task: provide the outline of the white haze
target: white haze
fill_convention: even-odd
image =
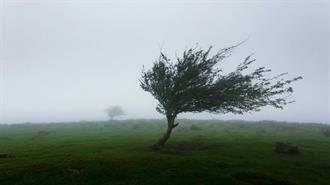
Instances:
[[[257,60],[253,67],[264,66],[272,69],[274,74],[289,72],[288,79],[301,75],[304,79],[296,82],[293,86],[295,91],[292,97],[296,102],[289,105],[283,110],[266,107],[257,113],[238,115],[214,115],[206,113],[192,114],[182,114],[179,118],[208,119],[212,118],[223,119],[269,120],[330,123],[330,117],[329,12],[329,1],[271,1],[265,2],[257,1],[137,1],[23,1],[1,1],[0,16],[0,40],[1,44],[0,53],[1,70],[0,89],[0,123],[77,121],[82,120],[107,120],[104,109],[111,105],[121,105],[127,114],[123,119],[140,118],[163,118],[155,110],[156,102],[151,95],[141,89],[138,81],[144,64],[148,69],[158,56],[160,48],[171,57],[180,56],[183,50],[193,46],[197,43],[203,48],[214,46],[214,51],[237,43],[248,38],[247,42],[235,50],[233,56],[226,61],[224,68],[227,73],[240,63],[247,55],[254,53]]]

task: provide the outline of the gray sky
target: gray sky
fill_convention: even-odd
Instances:
[[[1,64],[0,95],[0,123],[96,120],[106,120],[105,108],[110,105],[121,105],[127,114],[124,118],[163,118],[155,110],[156,102],[151,95],[141,89],[138,80],[141,74],[142,64],[149,68],[158,56],[160,48],[171,57],[181,54],[183,50],[194,46],[198,42],[202,48],[206,48],[211,45],[217,50],[237,43],[248,38],[248,42],[236,49],[232,57],[225,62],[224,70],[228,72],[239,64],[247,55],[254,53],[257,60],[253,67],[264,66],[272,69],[274,73],[289,72],[288,78],[301,75],[305,78],[295,83],[293,98],[296,102],[287,106],[283,111],[268,107],[257,113],[240,115],[211,115],[206,113],[192,114],[184,114],[179,117],[208,119],[212,117],[220,119],[275,120],[330,123],[330,117],[329,10],[329,1],[269,1],[265,4],[260,1],[236,1],[232,3],[226,1],[184,1],[180,3],[172,1],[95,1],[9,1],[1,1],[0,16],[0,60]]]

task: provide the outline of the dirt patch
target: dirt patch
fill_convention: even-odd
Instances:
[[[235,179],[236,180],[241,182],[248,183],[254,185],[293,185],[293,184],[287,181],[283,180],[279,180],[271,176],[264,174],[260,173],[246,172],[239,172],[241,173],[236,173],[232,175]]]
[[[298,154],[300,153],[299,149],[297,145],[292,143],[276,142],[274,144],[274,148],[275,152],[279,153],[290,154]]]

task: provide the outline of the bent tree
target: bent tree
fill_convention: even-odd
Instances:
[[[278,108],[282,108],[287,104],[292,102],[288,98],[294,90],[288,85],[303,77],[298,77],[286,80],[282,77],[288,73],[283,73],[276,76],[267,77],[271,70],[264,67],[260,67],[250,72],[245,72],[249,65],[255,61],[251,55],[247,56],[243,62],[232,72],[225,74],[219,66],[224,59],[230,56],[232,52],[237,45],[220,50],[210,57],[211,46],[206,50],[194,48],[190,49],[184,51],[182,57],[177,57],[176,61],[172,62],[165,54],[161,52],[158,60],[154,62],[152,68],[148,70],[143,69],[140,84],[142,89],[152,94],[158,102],[156,109],[158,112],[165,115],[167,119],[167,129],[164,135],[153,146],[157,148],[164,146],[171,134],[173,128],[177,127],[179,123],[175,123],[175,120],[180,113],[189,112],[201,112],[206,111],[216,113],[228,113],[241,114],[245,112],[259,111],[261,107],[269,105]]]

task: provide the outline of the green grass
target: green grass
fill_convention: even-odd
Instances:
[[[31,184],[42,185],[73,185],[77,184],[114,185],[214,185],[218,184],[233,185],[291,185],[330,185],[330,137],[323,131],[330,130],[329,126],[318,124],[304,124],[273,122],[211,121],[195,121],[180,120],[181,124],[174,130],[167,147],[159,151],[150,150],[148,146],[157,140],[165,130],[165,124],[163,120],[128,120],[115,122],[89,122],[67,123],[0,125],[0,153],[10,153],[13,157],[0,159],[0,185],[27,185]],[[280,154],[273,151],[273,143],[277,141],[290,142],[298,144],[301,153],[297,155]],[[77,174],[66,169],[76,169],[81,171]]]

